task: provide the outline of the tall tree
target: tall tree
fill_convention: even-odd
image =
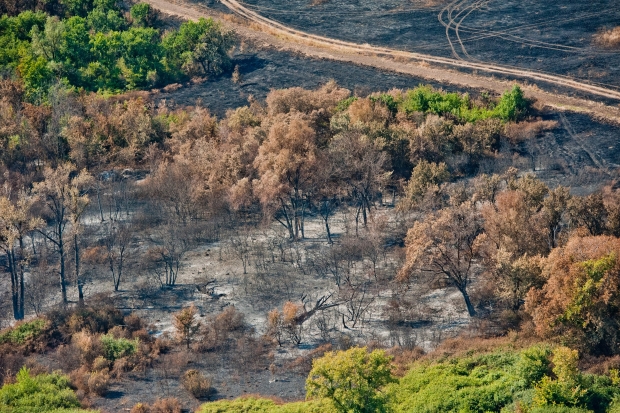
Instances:
[[[478,238],[482,230],[482,223],[479,215],[471,204],[467,203],[457,207],[446,208],[435,214],[427,216],[423,221],[419,221],[408,231],[405,243],[406,253],[406,261],[399,274],[400,279],[406,281],[418,274],[425,273],[444,278],[462,294],[470,316],[474,316],[476,312],[469,296],[467,289],[474,273],[474,262],[479,257]]]
[[[173,31],[165,36],[162,43],[166,54],[166,63],[172,72],[181,68],[183,72],[189,75],[196,73],[209,74],[219,74],[231,64],[228,53],[234,44],[234,32],[227,31],[220,23],[213,20],[201,18],[196,22],[190,21],[182,24],[178,31]]]
[[[34,193],[38,195],[42,203],[44,216],[48,222],[49,226],[38,231],[55,246],[59,259],[59,278],[63,302],[67,304],[67,276],[66,272],[67,232],[71,221],[75,222],[75,214],[80,211],[80,206],[88,202],[88,196],[83,192],[84,188],[90,181],[92,177],[88,172],[84,170],[78,173],[71,163],[63,163],[55,169],[47,167],[44,172],[45,180],[34,184],[33,187]]]
[[[303,239],[303,218],[308,205],[308,195],[319,156],[315,132],[299,113],[288,116],[281,116],[271,127],[268,136],[259,149],[259,153],[254,162],[259,174],[259,179],[255,182],[254,190],[265,210],[273,212],[276,220],[288,230],[290,238],[296,240],[300,238],[300,231]]]
[[[32,199],[24,194],[21,194],[17,202],[13,202],[7,197],[0,197],[0,250],[4,251],[7,259],[7,269],[10,275],[11,281],[11,293],[14,319],[19,320],[24,319],[25,285],[24,279],[25,267],[28,259],[24,242],[24,238],[27,233],[41,226],[42,223],[40,219],[30,218],[29,212]]]
[[[596,354],[612,355],[620,353],[620,263],[617,259],[620,255],[620,239],[608,236],[590,236],[584,237],[576,235],[569,239],[565,246],[554,249],[546,260],[543,273],[547,281],[541,289],[531,289],[526,298],[525,307],[532,317],[537,331],[541,336],[576,346]]]
[[[391,174],[387,169],[388,158],[386,154],[380,151],[376,144],[358,131],[346,131],[334,137],[329,149],[331,161],[335,164],[335,174],[343,186],[347,187],[350,196],[354,201],[358,211],[362,216],[364,226],[366,226],[371,209],[382,190],[389,181]]]

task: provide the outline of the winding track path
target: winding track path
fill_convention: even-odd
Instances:
[[[487,76],[479,76],[478,72],[483,72],[533,81],[533,86],[524,86],[529,95],[539,100],[542,104],[556,108],[589,113],[603,119],[620,124],[620,112],[616,106],[607,106],[600,102],[560,95],[543,90],[535,83],[551,85],[582,92],[594,97],[599,97],[620,101],[620,91],[610,88],[579,81],[566,76],[544,73],[500,65],[466,61],[357,43],[349,42],[308,33],[289,27],[271,19],[267,18],[244,6],[238,0],[219,0],[237,15],[250,22],[250,25],[231,22],[227,23],[242,37],[248,38],[265,46],[274,46],[282,50],[299,52],[311,57],[349,62],[407,74],[432,80],[471,88],[493,90],[500,93],[509,87],[510,82]],[[202,17],[213,17],[215,12],[201,5],[180,0],[146,0],[152,5],[165,13],[188,19],[196,19]],[[450,68],[465,69],[475,73],[470,74],[448,69]]]
[[[399,50],[349,42],[312,34],[291,28],[271,19],[265,17],[243,6],[236,0],[220,0],[225,5],[239,15],[251,21],[279,34],[303,41],[310,41],[325,47],[337,47],[353,52],[372,53],[435,63],[456,67],[506,75],[510,75],[549,83],[571,88],[602,97],[620,100],[620,91],[610,89],[578,81],[565,76],[548,74],[505,66],[465,61]]]

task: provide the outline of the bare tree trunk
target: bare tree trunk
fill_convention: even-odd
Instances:
[[[305,233],[304,229],[305,219],[305,203],[302,199],[301,223],[300,221],[301,237],[303,239],[305,239]]]
[[[15,257],[14,249],[10,248],[7,252],[7,257],[9,270],[11,277],[11,292],[14,320],[22,320],[24,317],[24,299],[23,272],[20,274],[17,269],[17,265]]]
[[[64,304],[67,304],[68,300],[67,299],[66,278],[65,267],[65,259],[64,242],[61,236],[57,245],[58,246],[58,250],[60,257],[60,267],[59,272],[61,289],[62,299]]]
[[[25,298],[24,265],[24,248],[23,239],[20,235],[19,240],[20,253],[19,270],[18,278],[19,284],[18,307],[18,311],[19,319],[23,319],[25,316]]]
[[[468,313],[470,317],[474,317],[476,314],[475,308],[471,302],[469,295],[467,292],[466,288],[462,287],[464,288],[459,287],[459,291],[462,293],[465,303],[467,307]]]
[[[98,178],[97,180],[96,190],[97,196],[97,200],[100,214],[101,222],[105,222],[105,220],[101,202],[100,195],[100,184]]]
[[[78,292],[78,302],[79,306],[84,306],[83,286],[82,281],[80,278],[80,258],[79,249],[78,238],[77,234],[74,234],[74,242],[75,264],[75,274]]]
[[[330,226],[329,228],[328,218],[324,218],[325,225],[327,236],[327,240],[329,244],[332,244],[333,242],[331,237]]]

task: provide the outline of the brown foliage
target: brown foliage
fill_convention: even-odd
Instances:
[[[348,97],[350,93],[349,91],[338,87],[335,82],[329,82],[315,92],[297,87],[287,89],[271,91],[267,96],[266,101],[269,113],[271,116],[282,113],[286,114],[293,111],[296,111],[309,114],[314,111],[321,109],[328,110],[336,106],[338,102]]]
[[[309,189],[319,158],[315,132],[308,121],[298,113],[285,116],[279,116],[270,127],[268,136],[259,149],[258,155],[254,161],[254,166],[259,174],[259,179],[255,180],[253,185],[255,194],[266,211],[273,213],[277,212],[275,217],[289,232],[289,236],[293,239],[298,239],[300,229],[303,235],[302,218],[302,209],[305,204],[304,193]]]
[[[207,397],[212,391],[212,379],[203,375],[199,370],[192,369],[185,372],[181,380],[183,387],[195,397],[195,398],[200,399]]]
[[[298,357],[294,360],[286,365],[286,368],[291,369],[305,375],[309,373],[312,368],[313,361],[318,358],[322,357],[326,352],[332,351],[332,345],[328,343],[329,344],[324,344],[308,352],[308,353]]]
[[[620,325],[617,318],[620,313],[620,265],[617,257],[620,257],[620,239],[606,236],[588,237],[572,236],[564,247],[554,249],[546,260],[543,273],[547,280],[546,284],[540,289],[533,289],[527,294],[526,309],[532,317],[536,327],[536,331],[540,336],[565,342],[597,354],[615,354],[619,352]]]
[[[1,385],[11,379],[23,366],[25,361],[25,357],[21,354],[16,354],[10,349],[11,345],[2,345],[0,348],[0,385]]]
[[[99,396],[105,395],[108,389],[110,377],[107,372],[99,371],[90,373],[88,380],[88,386],[89,392],[95,394]]]
[[[569,216],[575,227],[583,227],[587,229],[591,235],[602,235],[605,230],[605,226],[607,210],[606,210],[602,193],[595,193],[585,197],[576,197],[572,198],[568,205]]]
[[[82,395],[87,395],[90,391],[88,384],[88,381],[90,377],[90,372],[88,368],[83,366],[78,369],[70,372],[69,376],[72,386],[78,390]]]
[[[419,221],[409,230],[405,241],[406,255],[406,261],[399,274],[399,278],[404,281],[424,272],[429,273],[434,276],[443,278],[460,291],[465,301],[468,311],[471,316],[475,315],[475,310],[470,300],[467,289],[474,271],[473,263],[479,256],[479,243],[477,239],[482,229],[480,218],[474,207],[470,204],[464,204],[457,207],[446,208],[435,214],[428,215],[423,221]]]
[[[149,405],[144,403],[137,403],[137,404],[133,406],[130,412],[131,413],[151,413],[151,410]]]
[[[607,222],[606,224],[609,234],[620,238],[620,189],[614,189],[610,187],[606,187],[603,191],[603,196],[604,204],[607,214]]]
[[[97,358],[103,355],[103,348],[98,336],[92,335],[85,331],[81,331],[81,332],[74,334],[72,338],[72,346],[79,352],[81,361],[83,366],[90,367]]]
[[[604,29],[597,33],[594,37],[595,42],[600,45],[605,47],[614,48],[620,46],[620,26],[610,29]]]
[[[177,336],[180,342],[185,343],[188,349],[193,338],[199,331],[201,324],[200,322],[196,320],[197,310],[193,304],[191,306],[184,309],[174,315],[173,319],[173,323],[177,332]]]
[[[548,131],[557,128],[558,124],[556,121],[549,121],[538,120],[534,121],[522,122],[516,123],[512,122],[505,125],[503,130],[504,134],[512,144],[517,144],[524,141],[532,139],[539,135],[544,131]]]
[[[420,359],[425,353],[423,349],[419,347],[415,347],[412,349],[407,349],[399,346],[392,348],[388,351],[389,355],[393,357],[393,363],[396,367],[393,371],[397,377],[401,377],[405,375],[409,370],[412,363]]]
[[[229,343],[231,338],[239,338],[246,330],[246,326],[243,313],[239,312],[234,306],[228,306],[225,310],[213,317],[209,317],[205,323],[203,337],[196,345],[196,349],[200,351],[208,351],[225,348]]]
[[[485,240],[492,256],[499,250],[507,252],[514,258],[520,257],[526,254],[533,256],[546,253],[549,247],[547,242],[545,222],[540,214],[528,205],[527,198],[524,192],[516,190],[499,193],[494,204],[487,204],[483,206],[482,213],[484,220]]]
[[[150,413],[182,413],[182,406],[178,399],[174,398],[163,398],[165,399],[160,399],[153,403],[150,408]]]
[[[363,124],[374,124],[378,127],[384,127],[391,116],[391,114],[385,106],[366,98],[367,99],[359,99],[353,102],[349,107],[347,111],[350,116],[350,121],[352,125],[358,123]]]

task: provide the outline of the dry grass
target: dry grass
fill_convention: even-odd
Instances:
[[[387,352],[393,357],[394,373],[397,377],[402,377],[408,372],[410,367],[413,362],[421,358],[425,354],[423,349],[416,347],[412,349],[407,349],[400,347],[394,347]]]
[[[134,405],[130,412],[131,413],[150,413],[151,411],[150,406],[146,405],[148,404],[141,403],[137,403],[139,404]]]
[[[332,350],[332,344],[325,344],[303,355],[298,357],[294,360],[286,365],[285,368],[293,370],[303,374],[308,374],[312,368],[313,361],[318,358],[323,356],[327,352]]]
[[[104,396],[107,392],[109,386],[110,378],[109,373],[101,371],[91,373],[88,379],[88,388],[90,393],[95,394],[99,396]]]
[[[150,409],[150,413],[182,413],[182,408],[181,404],[178,399],[174,398],[163,398],[165,399],[160,399],[153,403]]]
[[[616,48],[620,47],[620,26],[610,29],[605,29],[601,31],[594,36],[595,43],[603,47]]]
[[[513,145],[534,138],[544,131],[552,130],[558,127],[558,123],[555,121],[551,121],[535,120],[535,121],[512,123],[508,123],[504,128],[504,134]]]
[[[212,384],[212,379],[203,375],[199,370],[192,369],[185,372],[183,376],[181,381],[184,388],[196,398],[201,399],[207,397],[213,391]]]

